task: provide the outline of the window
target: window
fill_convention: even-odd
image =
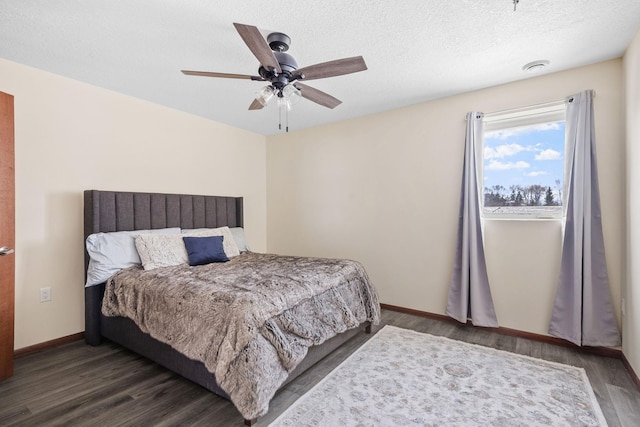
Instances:
[[[564,190],[565,138],[565,107],[563,102],[533,108],[514,110],[505,113],[487,114],[484,119],[484,143],[482,156],[483,210],[484,216],[488,218],[561,218]]]

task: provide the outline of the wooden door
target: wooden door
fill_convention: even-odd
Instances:
[[[0,250],[0,254],[5,253],[0,259],[0,380],[13,376],[14,331],[14,307],[15,291],[14,287],[15,271],[15,258],[10,249],[14,248],[15,216],[15,185],[14,162],[14,100],[13,96],[0,92],[0,247],[7,247],[4,251]]]

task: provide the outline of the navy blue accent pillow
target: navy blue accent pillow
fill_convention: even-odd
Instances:
[[[188,256],[190,266],[204,265],[215,262],[225,262],[229,260],[224,251],[223,244],[224,236],[210,236],[208,237],[183,237]]]

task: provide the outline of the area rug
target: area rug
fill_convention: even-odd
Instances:
[[[606,421],[583,369],[395,327],[386,326],[276,419],[270,427],[291,426],[544,426],[606,426]]]

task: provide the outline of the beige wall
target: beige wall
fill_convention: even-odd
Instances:
[[[354,258],[363,263],[377,288],[383,303],[442,314],[445,307],[454,254],[464,142],[465,113],[472,110],[489,112],[557,100],[585,89],[594,89],[597,93],[595,104],[597,143],[605,242],[613,299],[618,318],[625,235],[623,102],[621,59],[606,62],[442,99],[388,112],[307,130],[269,137],[267,141],[268,185],[268,251],[281,253]],[[561,237],[560,221],[501,221],[486,222],[486,244],[488,269],[500,326],[546,335],[559,268]]]
[[[16,349],[83,331],[82,191],[89,188],[233,195],[245,196],[247,236],[254,250],[305,255],[348,257],[362,261],[379,290],[382,302],[437,313],[444,312],[454,250],[464,135],[464,114],[471,109],[488,112],[559,99],[586,88],[596,89],[596,125],[605,239],[613,299],[618,317],[625,248],[625,188],[622,60],[614,60],[322,127],[267,138],[247,132],[0,59],[0,90],[16,96]],[[559,267],[561,227],[558,221],[492,221],[486,223],[487,260],[497,313],[501,326],[545,334]],[[625,352],[638,369],[640,356],[632,307],[640,307],[640,297],[629,286],[625,319]],[[627,76],[638,75],[638,37],[627,55],[624,70]],[[638,87],[627,86],[627,106],[638,122]],[[53,287],[53,302],[38,303],[40,287]],[[632,138],[640,133],[637,127],[629,130],[629,161],[633,161]],[[633,191],[631,167],[629,191]]]
[[[624,58],[624,68],[626,85],[625,89],[626,99],[626,123],[627,137],[626,141],[628,214],[627,219],[628,234],[627,277],[623,295],[625,299],[625,316],[623,316],[623,351],[636,373],[640,376],[640,196],[640,82],[637,78],[640,74],[640,30],[628,49]]]
[[[266,158],[265,137],[3,60],[0,60],[0,91],[15,95],[16,191],[16,296],[15,349],[84,331],[82,190],[93,189],[245,196],[245,225],[249,242],[257,251],[266,250]],[[39,288],[52,286],[52,302],[39,303]]]

